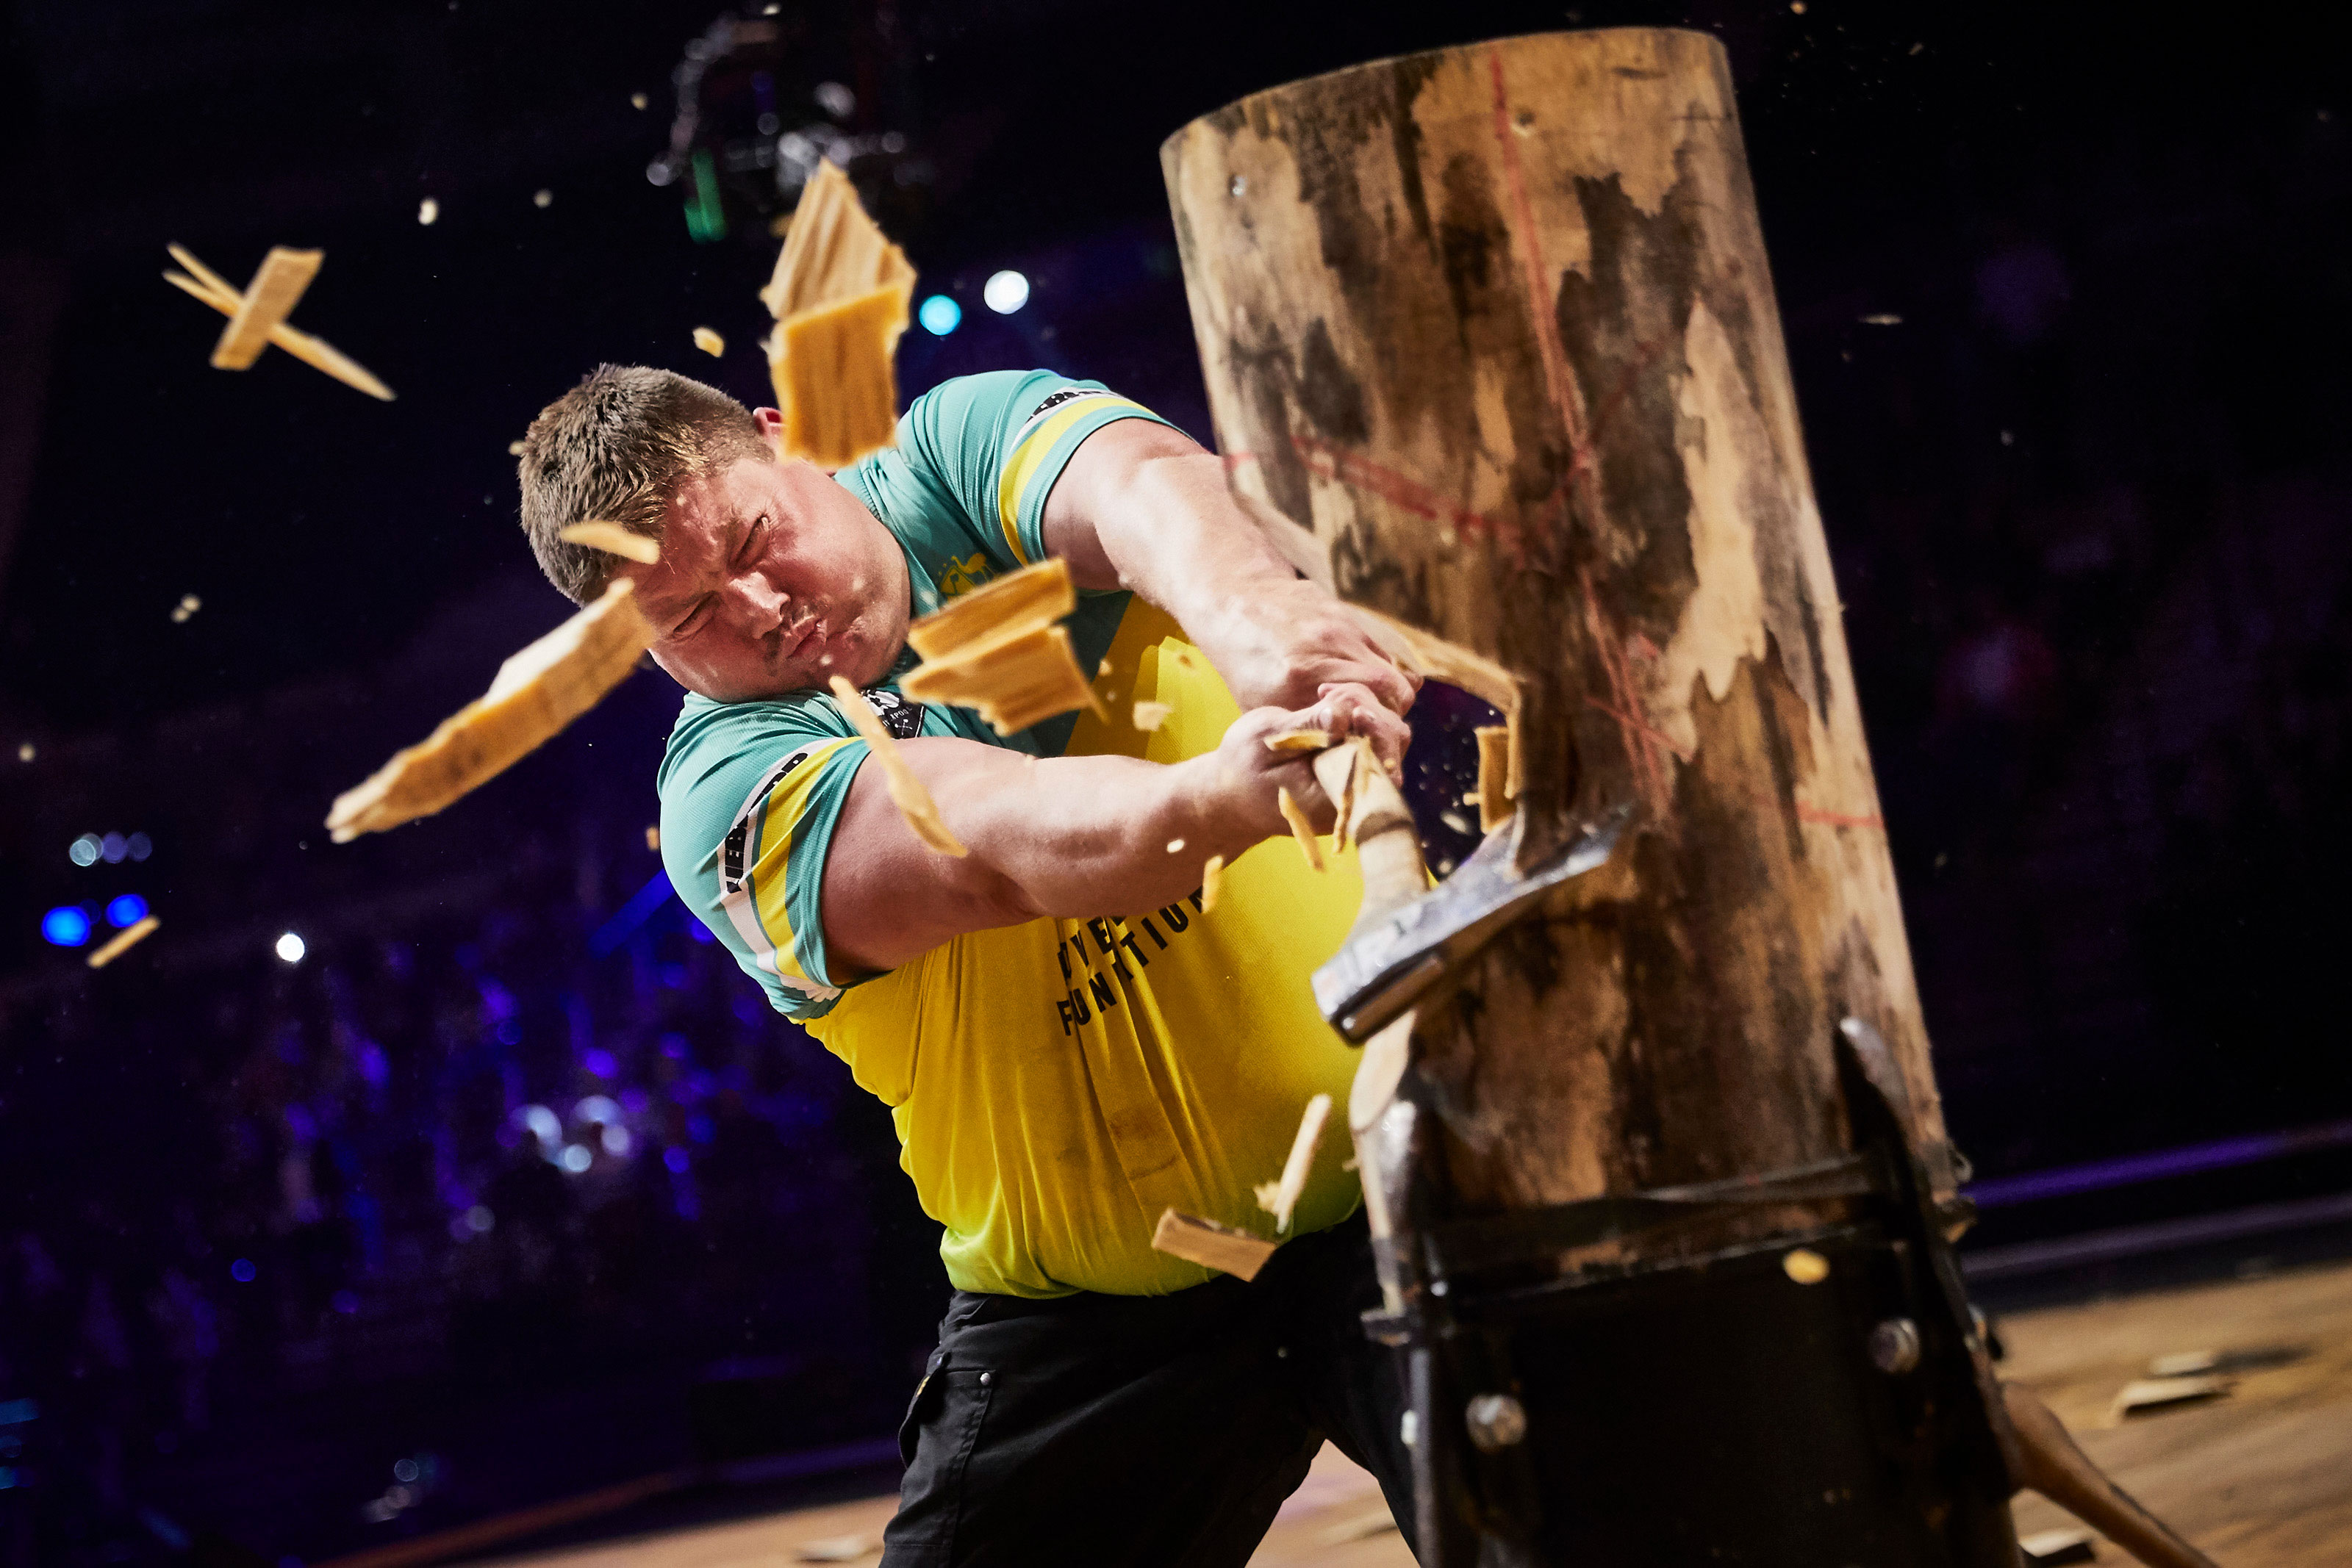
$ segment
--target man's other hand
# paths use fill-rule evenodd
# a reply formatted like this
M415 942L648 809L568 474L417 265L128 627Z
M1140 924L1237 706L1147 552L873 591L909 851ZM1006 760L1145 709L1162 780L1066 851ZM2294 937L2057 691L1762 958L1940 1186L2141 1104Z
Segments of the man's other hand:
M1359 624L1329 595L1310 582L1294 581L1235 595L1216 628L1213 658L1242 707L1300 708L1327 698L1335 689L1351 686L1366 693L1392 717L1410 711L1421 679L1400 671ZM1402 753L1402 742L1395 756L1381 752L1393 771ZM1381 734L1364 730L1379 747Z
M1267 741L1299 731L1325 731L1338 740L1356 735L1368 738L1391 777L1399 776L1410 729L1369 686L1352 682L1326 685L1318 702L1305 708L1259 707L1243 715L1228 730L1214 756L1215 777L1229 821L1246 824L1246 842L1288 832L1288 824L1279 810L1278 790L1286 789L1319 832L1330 832L1336 819L1336 805L1323 794L1312 768L1314 751L1271 749Z
M1399 671L1337 600L1319 587L1298 577L1230 495L1221 461L1169 427L1129 419L1103 427L1080 445L1047 499L1043 518L1047 544L1068 561L1080 587L1130 589L1173 615L1221 674L1242 708L1300 709L1318 702L1327 687L1358 685L1395 716L1410 710L1420 681Z

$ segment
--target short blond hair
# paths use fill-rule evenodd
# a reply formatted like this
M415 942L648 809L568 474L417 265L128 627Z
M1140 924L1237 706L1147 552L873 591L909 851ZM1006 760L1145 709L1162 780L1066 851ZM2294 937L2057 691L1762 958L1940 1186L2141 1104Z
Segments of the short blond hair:
M519 465L522 527L540 566L551 583L575 603L586 603L604 591L615 560L609 553L560 539L559 531L577 522L603 519L658 540L666 510L681 485L742 457L775 457L749 409L725 392L666 370L604 364L540 413L524 435Z

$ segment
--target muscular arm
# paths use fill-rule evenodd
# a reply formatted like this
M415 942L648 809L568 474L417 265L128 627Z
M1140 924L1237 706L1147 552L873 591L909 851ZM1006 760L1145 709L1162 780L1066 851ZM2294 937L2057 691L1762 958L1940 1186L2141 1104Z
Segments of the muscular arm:
M1043 518L1045 543L1084 588L1131 590L1171 614L1223 675L1244 712L1216 752L1170 767L1110 756L1041 759L978 743L941 738L909 740L899 748L969 855L944 857L921 845L890 802L878 768L860 768L835 828L821 889L826 947L838 975L887 969L964 933L1048 916L1082 917L1150 908L1192 891L1211 853L1231 860L1264 838L1288 831L1276 800L1283 786L1326 827L1331 813L1303 757L1267 752L1264 737L1292 727L1366 735L1394 771L1410 736L1402 718L1416 691L1322 588L1298 579L1229 495L1220 460L1170 427L1130 418L1104 426L1084 440L1049 492Z
M1328 828L1330 811L1302 754L1269 752L1264 737L1292 728L1357 729L1377 705L1362 688L1349 688L1302 714L1262 707L1235 722L1216 751L1171 766L1119 757L1035 758L972 741L931 737L903 742L899 753L930 792L948 827L971 852L962 859L940 854L920 843L889 799L879 767L861 766L837 821L824 873L821 905L830 966L838 977L891 968L961 934L1049 916L1083 917L1149 909L1199 887L1202 863L1213 853L1230 861L1267 836L1288 832L1276 794L1284 786Z
M1330 684L1353 683L1368 687L1394 716L1410 709L1416 684L1395 669L1324 589L1299 579L1229 495L1221 460L1168 426L1132 418L1104 426L1081 444L1047 497L1043 520L1046 546L1067 561L1082 587L1129 589L1172 615L1221 673L1241 706L1307 706ZM1404 726L1376 726L1374 739L1392 764L1402 753Z

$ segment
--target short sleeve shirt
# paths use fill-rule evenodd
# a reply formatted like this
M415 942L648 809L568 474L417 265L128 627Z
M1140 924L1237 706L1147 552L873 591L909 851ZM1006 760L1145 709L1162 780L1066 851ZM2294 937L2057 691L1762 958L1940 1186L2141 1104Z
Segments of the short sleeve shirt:
M856 977L835 972L824 948L821 882L843 802L867 749L829 693L801 692L749 703L687 696L659 774L663 855L674 886L782 1011L802 1022L892 1109L907 1167L928 1212L943 1225L942 1256L958 1288L1026 1295L1160 1293L1202 1281L1207 1271L1150 1249L1151 1228L1167 1206L1269 1232L1252 1189L1278 1175L1307 1099L1319 1092L1344 1098L1355 1058L1316 1012L1307 977L1339 946L1360 899L1351 857L1317 873L1287 841L1259 845L1225 872L1214 909L1193 897L1128 918L1043 919L960 936L885 975ZM919 398L899 423L897 444L836 476L898 539L908 562L912 614L927 614L998 574L1045 559L1042 517L1052 486L1081 443L1106 423L1156 415L1099 385L1033 371L958 378ZM864 698L899 738L947 736L1046 757L1118 753L1169 763L1213 749L1237 710L1221 680L1165 613L1124 591L1083 592L1067 628L1110 717L1074 713L1003 737L968 709L913 702L898 688L911 652ZM1335 1147L1321 1155L1293 1223L1312 1231L1349 1213L1356 1190ZM1170 704L1169 718L1149 732L1130 723L1135 701Z

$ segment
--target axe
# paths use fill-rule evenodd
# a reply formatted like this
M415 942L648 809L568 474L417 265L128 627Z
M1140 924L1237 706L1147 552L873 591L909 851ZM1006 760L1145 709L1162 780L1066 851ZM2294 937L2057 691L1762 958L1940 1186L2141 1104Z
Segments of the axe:
M1318 1009L1344 1039L1368 1047L1350 1092L1349 1115L1374 1235L1381 1239L1382 1282L1391 1315L1415 1290L1414 1269L1394 1246L1412 1162L1410 1134L1383 1135L1410 1054L1413 1006L1511 925L1534 914L1554 889L1608 862L1630 820L1631 807L1619 806L1585 823L1554 853L1523 872L1517 864L1527 814L1514 811L1449 877L1431 887L1412 812L1367 744L1359 739L1328 748L1313 759L1317 780L1339 811L1338 841L1355 842L1365 888L1360 914L1339 949L1312 977ZM2013 1489L2038 1490L2096 1527L2151 1568L2216 1568L2210 1560L2155 1518L2099 1471L2038 1396L2017 1385L2002 1383L1990 1416ZM1425 1537L1436 1521L1426 1487L1420 1484ZM1412 1107L1399 1107L1404 1127L1412 1122ZM1434 1433L1431 1412L1422 1413L1423 1427Z

